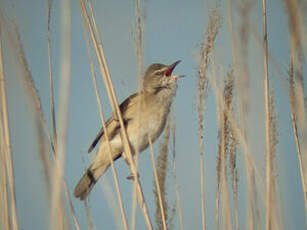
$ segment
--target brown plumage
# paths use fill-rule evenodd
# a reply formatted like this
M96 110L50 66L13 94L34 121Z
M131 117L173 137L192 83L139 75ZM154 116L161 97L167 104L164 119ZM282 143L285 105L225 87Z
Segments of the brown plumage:
M153 142L158 138L163 131L173 98L175 94L177 86L176 81L182 75L172 75L172 71L179 62L179 60L171 65L153 64L148 68L145 74L141 91L128 97L120 106L120 109L131 147L132 153L140 152L147 148L149 143L148 138ZM74 195L82 200L86 198L89 193L100 177L103 175L110 165L106 138L102 128L88 149L89 154L96 146L100 142L97 153L90 166L86 171L76 186L74 191ZM108 131L109 138L112 151L111 154L114 161L121 157L124 149L120 137L120 126L119 122L113 114L106 122L106 127Z

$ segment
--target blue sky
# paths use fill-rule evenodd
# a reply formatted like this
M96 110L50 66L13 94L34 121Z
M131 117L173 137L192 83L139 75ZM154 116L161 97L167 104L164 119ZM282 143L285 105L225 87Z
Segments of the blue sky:
M181 198L186 229L199 229L201 225L199 169L199 159L196 98L197 92L197 71L199 51L208 22L208 11L217 4L213 1L159 1L147 1L142 3L145 10L144 55L145 67L154 62L170 64L179 59L183 61L176 68L176 73L187 75L180 81L172 112L176 125L176 149L177 175ZM48 224L48 206L43 179L43 173L38 152L33 117L18 70L14 65L14 55L8 45L5 46L9 109L16 184L17 210L21 229L45 229ZM71 77L68 134L65 167L65 178L71 193L79 178L93 156L87 154L87 148L100 128L100 118L91 76L83 23L78 2L71 0ZM102 38L115 90L120 102L138 89L137 61L132 33L135 20L133 1L93 1L97 22ZM304 229L304 207L294 140L292 134L286 80L270 65L271 86L274 90L276 98L276 111L279 124L279 142L277 156L279 182L284 229ZM47 42L47 1L27 1L15 0L13 10L7 2L0 2L7 17L16 20L34 82L42 102L48 124L50 124ZM262 35L262 16L261 1L255 1L252 5L250 17L250 28L255 32L250 35L248 64L251 81L251 94L249 124L249 138L253 154L256 160L258 169L264 178L264 143L263 64L262 47L256 37ZM207 101L205 120L205 177L207 224L209 229L215 229L215 206L217 139L217 112L214 92L210 91ZM286 76L289 59L289 39L288 24L282 1L268 1L269 51L285 77ZM97 229L117 229L120 225L120 219L114 220L108 203L111 199L106 190L111 188L111 194L115 195L112 173L110 169L90 194L90 205L94 223ZM228 1L219 1L223 23L215 44L215 63L222 66L224 74L228 71L232 62L231 45L231 37L229 29ZM60 45L60 7L58 1L53 1L51 24L52 57L55 82L55 98L58 106L59 101ZM144 151L140 158L140 177L153 222L154 221L153 176L151 159L148 151ZM130 221L131 199L132 195L131 182L125 179L130 171L123 161L119 160L116 164L126 212ZM239 187L240 224L242 230L246 226L245 201L246 193L242 151L239 151L238 161L240 166ZM111 111L98 67L96 66L99 87L106 117L110 116ZM76 199L72 198L82 230L86 228L86 218L83 203ZM175 197L171 173L168 179L168 195L172 205ZM138 208L137 229L144 229L145 224L141 213ZM234 19L238 22L239 11L234 7ZM175 229L179 229L177 216L174 220ZM158 154L158 140L155 145L155 153Z

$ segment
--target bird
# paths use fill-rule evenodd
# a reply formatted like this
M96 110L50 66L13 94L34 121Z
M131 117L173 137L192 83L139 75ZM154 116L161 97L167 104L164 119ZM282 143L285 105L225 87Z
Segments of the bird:
M170 111L171 105L176 93L177 85L177 79L183 77L183 75L174 75L172 70L182 61L179 60L170 65L166 65L158 63L151 64L147 69L144 74L141 88L138 92L133 94L123 101L119 107L131 149L132 154L140 153L149 146L149 141L154 142L160 135L163 131ZM82 201L87 197L98 180L106 171L111 164L107 140L103 126L90 146L88 150L88 154L99 144L98 150L89 167L85 172L77 184L74 190L74 196ZM106 122L106 126L111 150L111 154L113 161L117 160L124 155L124 147L121 140L120 131L120 124L114 112Z

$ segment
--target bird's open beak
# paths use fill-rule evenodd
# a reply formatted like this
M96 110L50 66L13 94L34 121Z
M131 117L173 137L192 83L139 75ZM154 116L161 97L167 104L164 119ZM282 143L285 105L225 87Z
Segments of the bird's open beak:
M166 71L165 70L165 74L167 77L171 76L174 69L181 61L182 60L179 60L170 65Z

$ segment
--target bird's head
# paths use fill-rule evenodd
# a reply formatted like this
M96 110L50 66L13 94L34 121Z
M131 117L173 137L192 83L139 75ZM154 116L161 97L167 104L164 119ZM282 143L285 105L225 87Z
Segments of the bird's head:
M150 93L156 93L162 91L160 90L168 89L175 90L176 88L176 80L179 78L183 77L183 75L173 75L172 73L174 69L180 62L180 60L177 61L170 65L166 65L157 63L150 65L146 71L143 82L143 90Z

